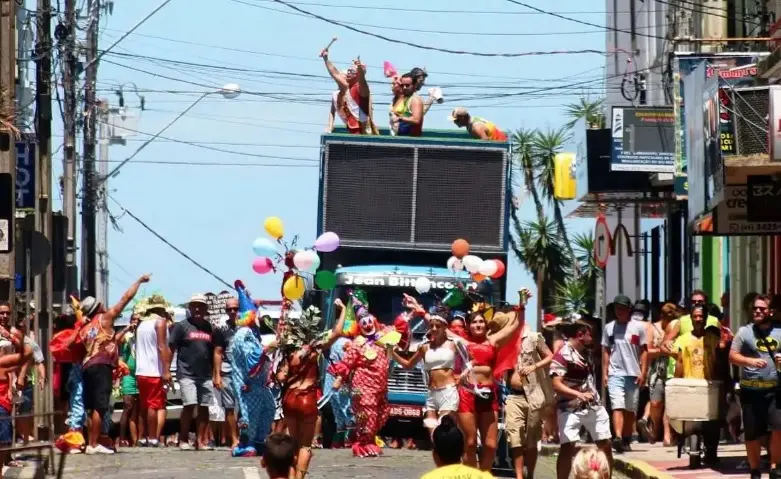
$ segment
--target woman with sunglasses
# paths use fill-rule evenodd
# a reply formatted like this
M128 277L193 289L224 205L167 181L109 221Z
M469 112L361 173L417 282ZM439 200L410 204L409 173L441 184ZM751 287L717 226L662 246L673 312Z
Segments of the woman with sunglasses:
M496 381L508 370L513 367L519 352L519 333L525 307L521 304L508 313L495 313L494 308L484 304L476 304L467 320L468 341L451 333L450 338L464 349L469 360L461 377L459 393L458 421L465 438L464 465L478 468L477 447L479 430L481 441L481 449L479 469L490 472L494 461L498 440L499 393Z
M423 422L431 435L443 416L450 415L455 420L459 402L459 393L457 387L457 380L455 372L457 355L456 345L447 338L448 323L444 316L439 314L426 315L429 328L427 335L428 341L418 347L412 357L405 359L397 350L393 350L393 357L396 362L406 369L413 369L422 359L428 382L429 390L426 402L426 417Z

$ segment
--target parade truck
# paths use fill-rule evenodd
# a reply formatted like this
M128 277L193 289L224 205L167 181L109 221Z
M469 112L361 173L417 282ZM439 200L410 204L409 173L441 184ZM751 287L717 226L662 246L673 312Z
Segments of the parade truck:
M331 328L338 317L332 302L337 297L346 300L349 289L361 289L367 292L370 310L383 324L390 324L403 309L402 293L418 297L425 306L430 306L457 282L472 282L468 274L451 272L446 266L454 239L463 238L471 244L471 253L486 259L498 259L507 264L510 209L512 205L512 160L509 143L477 140L460 130L429 130L421 137L399 137L382 130L380 135L350 135L343 128L321 136L317 235L331 230L339 235L341 242L336 252L322 254L321 268L336 273L337 284L334 290L320 293L312 300L322 307L326 327ZM412 426L425 435L422 425L427 389L422 369L405 370L393 362L389 377L390 428L400 422ZM419 321L410 325L413 332L410 348L414 350L425 337L425 324ZM415 280L426 276L432 283L431 292L421 296L415 290ZM505 278L495 280L492 288L495 299L504 300ZM327 431L329 413L325 410Z

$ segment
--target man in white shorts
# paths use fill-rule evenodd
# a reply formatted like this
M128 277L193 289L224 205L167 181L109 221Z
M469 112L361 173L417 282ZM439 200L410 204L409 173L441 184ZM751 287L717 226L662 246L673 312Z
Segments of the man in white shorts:
M586 321L577 321L563 325L563 331L568 340L554 356L550 366L553 388L557 393L558 401L557 405L559 432L561 448L557 461L557 478L562 479L569 478L573 458L576 452L576 444L579 440L581 427L585 428L597 445L606 455L612 465L610 418L600 399L596 384L594 365L592 353L593 339L591 326Z

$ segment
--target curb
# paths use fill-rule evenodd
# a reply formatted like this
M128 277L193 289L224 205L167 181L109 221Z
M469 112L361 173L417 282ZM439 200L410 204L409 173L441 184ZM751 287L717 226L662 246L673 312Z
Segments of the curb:
M644 461L624 457L617 455L613 455L614 470L618 471L631 479L675 479L670 475L660 471ZM540 455L548 457L557 455L559 451L559 447L554 445L542 445L540 451ZM578 445L577 450L588 446Z

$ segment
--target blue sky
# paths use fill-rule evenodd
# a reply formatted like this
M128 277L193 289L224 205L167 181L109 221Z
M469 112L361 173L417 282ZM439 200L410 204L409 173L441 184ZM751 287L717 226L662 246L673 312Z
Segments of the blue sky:
M368 65L369 80L383 81L381 65L387 59L404 72L415 66L427 68L429 86L444 85L445 104L435 106L425 119L428 128L451 128L445 118L454 106L463 106L507 129L557 127L565 122L562 106L600 88L604 57L594 54L529 56L518 58L491 58L450 54L413 48L372 38L298 14L271 0L225 0L218 2L174 0L103 58L98 75L98 94L116 104L115 88L124 84L126 107L138 106L131 83L144 92L147 110L141 113L138 131L154 134L204 92L227 83L238 83L246 93L236 100L208 97L166 132L165 138L197 143L200 147L164 140L155 141L121 170L121 174L109 183L112 197L183 251L227 281L242 278L256 297L278 299L280 275L258 276L251 269L253 239L263 234L263 218L273 215L283 218L288 234L300 234L303 244L314 242L316 223L319 137L325 126L333 83L325 78L300 76L327 74L318 54L334 35L339 39L331 49L332 60L343 64L358 56ZM447 49L500 53L591 49L604 50L605 31L537 13L502 0L474 2L438 0L416 3L393 4L387 0L292 0L300 8L395 39ZM194 293L221 290L222 286L145 230L112 202L110 207L123 231L109 230L110 299L115 300L139 274L154 273L149 290L160 290L177 303ZM101 22L100 48L105 48L161 3L157 0L116 1L113 14ZM528 1L531 5L604 26L604 3L593 0ZM506 93L593 80L590 86L525 96L448 101L455 98ZM111 162L119 162L131 154L148 136L138 135L125 146L111 147ZM509 285L534 285L528 274L513 261L509 268ZM376 102L387 102L389 89L384 85L375 85ZM219 166L167 165L147 162L178 162L223 164ZM219 69L173 63L169 60L225 67ZM574 230L590 229L594 222L578 222ZM55 157L55 175L61 175L61 157ZM432 10L440 13L393 10L398 8ZM252 93L274 93L281 101ZM61 141L61 125L57 124L55 143ZM203 146L240 152L235 154L207 149ZM522 215L531 218L528 201ZM424 33L413 29L456 33Z

